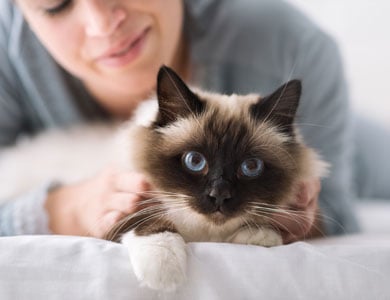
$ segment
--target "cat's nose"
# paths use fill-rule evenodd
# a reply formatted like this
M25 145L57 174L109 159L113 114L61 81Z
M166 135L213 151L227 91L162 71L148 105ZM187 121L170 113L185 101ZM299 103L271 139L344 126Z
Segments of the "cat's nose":
M213 182L212 187L209 193L209 199L212 203L216 205L217 208L220 208L227 200L231 199L230 183L224 179L220 178Z

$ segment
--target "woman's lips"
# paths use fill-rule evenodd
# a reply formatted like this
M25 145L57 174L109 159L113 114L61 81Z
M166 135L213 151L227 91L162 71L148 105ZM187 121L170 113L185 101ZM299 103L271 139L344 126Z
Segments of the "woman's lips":
M150 30L149 26L138 35L134 38L129 39L127 42L123 42L122 45L111 49L97 59L97 62L107 67L115 68L124 66L128 64L133 61L140 55L146 40L148 34Z

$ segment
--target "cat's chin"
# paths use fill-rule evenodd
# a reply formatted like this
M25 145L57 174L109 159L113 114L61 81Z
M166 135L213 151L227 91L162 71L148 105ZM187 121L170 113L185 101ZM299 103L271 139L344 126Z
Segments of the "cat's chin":
M220 226L224 224L229 220L232 218L219 211L217 211L213 213L209 215L208 214L209 221L210 219L213 224Z

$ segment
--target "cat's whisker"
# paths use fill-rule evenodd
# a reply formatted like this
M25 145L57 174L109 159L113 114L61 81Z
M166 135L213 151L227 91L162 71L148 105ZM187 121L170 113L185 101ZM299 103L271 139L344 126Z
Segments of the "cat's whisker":
M140 215L148 213L154 211L158 210L162 210L166 209L165 205L161 205L157 204L155 205L153 205L145 207L129 215L130 216L134 217L138 217Z
M135 191L131 193L138 194L150 193L153 194L151 193L166 194L173 194L177 195L175 194L185 195L180 193L175 192L171 192L162 190L147 190L145 191L137 192Z
M273 219L267 216L263 216L268 222L267 227L271 227L273 230L277 232L281 235L282 235L281 230L281 229L274 224L269 221L273 221L271 220ZM255 222L253 221L252 220L251 224L260 230L262 229L262 226L261 226ZM275 222L279 224L281 223L277 222ZM285 226L284 228L286 228Z
M133 219L134 219L143 215L148 215L148 214L166 210L166 208L164 205L160 204L154 204L156 205L151 205L143 208L133 213L128 215L119 221L115 226L116 226L120 223L126 223Z
M342 232L347 233L347 232L344 226L339 222L335 219L323 213L320 212L315 215L317 216L325 221L332 223L339 227ZM324 237L326 235L325 233Z
M295 125L300 126L308 126L321 128L330 129L330 126L321 125L312 123L295 123Z
M246 228L248 228L252 236L253 232L252 234L252 228L255 227L260 230L261 229L260 225L253 222L253 224L251 224L249 220L246 219L248 218L241 217L242 222L245 224Z
M252 207L253 210L265 212L271 215L278 216L290 217L301 218L302 220L307 219L309 219L312 218L301 213L293 212L282 210L265 208L261 208L255 207L257 208Z
M140 226L146 222L147 222L153 219L157 218L157 220L155 222L159 220L164 216L165 216L165 212L158 212L160 213L155 213L144 218L132 224L131 225L131 231L132 229L136 229ZM127 229L126 231L128 231Z
M152 211L161 210L166 208L161 205L153 205L144 208L129 215L120 220L117 224L122 224L122 222L127 222L133 218L137 217L140 215L149 213ZM98 227L104 217L105 216L103 216L96 220L94 225L91 227L94 228ZM87 236L91 235L91 230L85 232L86 237ZM120 226L118 230L120 230L123 228L121 227ZM116 226L115 224L114 227Z
M268 215L275 216L278 214L282 215L287 219L294 222L300 229L303 232L305 232L305 228L303 224L301 224L302 221L306 221L306 220L310 221L311 218L298 214L294 214L283 211L277 211L271 210L271 213L269 210L259 209L257 207L255 213L261 213L261 216L265 217L264 213L265 214ZM279 222L273 218L269 217L273 222ZM313 222L312 227L316 226Z
M166 203L166 206L168 209L172 207L177 207L186 206L187 208L188 204L187 202L168 202L170 203Z
M135 213L124 218L117 223L109 232L109 239L112 240L116 239L117 238L119 233L121 232L125 232L129 231L133 224L129 224L129 221L134 218L135 218Z
M287 227L283 224L280 222L276 220L274 220L270 217L262 214L259 214L249 210L245 210L245 211L248 215L252 215L252 216L264 218L268 223L267 226L271 226L277 231L281 234L281 228L286 232L290 234L291 234L291 232L288 227ZM279 228L274 226L273 223L280 227ZM252 221L254 224L258 224L256 222ZM260 228L261 230L261 225Z
M266 218L268 218L270 220L274 220L274 218L271 218L275 216L275 214L276 213L267 211L261 210L246 210L249 211L254 215L260 216ZM286 215L286 218L292 220L293 216Z
M114 236L116 236L118 232L119 232L124 228L123 226L130 220L135 217L139 216L139 215L148 213L150 210L154 210L161 209L156 207L158 205L154 205L143 209L127 216L120 220L114 227L120 224L122 224L117 228L119 229L115 230ZM96 220L92 228L94 228L98 227L101 223L104 216L103 216ZM91 235L91 230L85 232L86 237L87 236Z
M179 203L177 202L186 203L187 199L187 197L178 196L170 195L156 195L155 197L151 198L143 199L136 203L136 205L141 206L145 204L159 204L163 202L168 202L173 203L173 202L177 203ZM160 201L162 200L167 200L165 201Z
M247 205L250 207L254 209L256 209L266 211L272 212L279 213L293 214L293 211L285 210L287 209L277 208L265 207L254 205Z
M273 208L278 209L279 209L281 214L284 212L292 214L295 214L303 218L306 216L301 213L302 212L293 209L289 209L280 205L275 204L263 203L254 202L250 202L247 204L254 205L255 208L259 207L260 209L264 207L265 206L269 206L269 208L275 207ZM315 211L317 212L314 212L315 217L317 217L335 224L340 227L340 229L345 231L345 228L336 220L326 215L320 211Z
M304 228L302 224L301 225L302 220L303 222L312 221L312 218L308 216L298 213L289 212L284 210L273 209L269 209L256 207L251 207L254 209L258 212L261 212L270 215L274 216L274 217L279 215L284 217L289 220L294 221L297 225L297 226L301 227L302 231L305 231L303 230ZM315 226L314 223L313 226Z
M132 192L132 194L140 195L146 197L148 197L150 195L168 195L182 197L190 198L190 196L184 194L171 192L159 191L145 191L141 192Z
M145 218L140 220L132 225L132 228L136 229L137 228L146 222L147 222L155 218L157 218L153 224L152 222L152 225L156 223L158 221L163 217L167 216L170 214L187 209L189 207L182 207L180 208L174 208L168 211L165 210L151 215Z
M248 204L251 204L264 206L277 207L281 207L281 205L279 204L274 204L262 202L262 203L255 201L249 201Z
M143 200L140 201L136 203L137 206L141 206L147 204L153 205L156 204L156 205L160 204L164 202L177 203L184 203L188 202L184 199L182 199L175 197L171 197L171 198L166 196L162 196L160 197L156 197ZM166 200L164 201L161 200Z
M167 216L169 214L166 212L161 212L157 214L154 214L148 217L137 222L131 226L132 229L136 229L140 226L149 221L153 219L157 219L151 224L152 226L155 224L162 219L162 218ZM168 213L174 213L177 211L171 211ZM180 210L184 210L188 208L185 208L187 207L183 208Z
M147 214L152 213L156 211L167 211L167 205L154 205L142 209L130 215L128 220L129 220L136 217ZM176 203L178 204L172 203L173 204L169 205L169 209L173 209L178 208L185 207L187 206L183 203Z
M290 209L276 208L271 208L255 206L251 206L251 208L258 210L267 211L277 215L288 215L303 219L308 218L310 219L312 217L307 215L303 212ZM310 215L322 217L322 215L323 214L314 212Z
M138 211L147 211L155 209L164 209L166 210L175 207L183 207L188 205L186 204L188 203L179 201L177 202L173 202L158 204L151 204L146 206L146 207L142 205L140 207L142 208ZM137 210L135 213L132 214L137 214ZM156 207L158 208L155 208Z
M286 206L272 204L262 203L253 202L249 202L248 205L254 208L264 209L273 210L276 212L278 212L283 213L283 212L300 215L302 214L302 212L298 210L290 208L284 207ZM321 215L321 213L315 212L313 213L316 215Z
M312 217L306 215L301 212L295 211L296 210L280 209L271 210L269 209L264 209L264 207L260 207L256 206L254 207L250 207L256 209L254 210L259 210L263 213L276 216L277 214L282 215L288 219L295 221L298 225L300 225L299 221L312 221ZM326 234L319 225L314 222L313 222L311 226L322 236L326 236ZM315 219L317 217L321 218L326 219L325 215L319 212L314 214ZM338 223L337 221L332 218L327 217L329 220ZM343 229L341 225L339 226ZM274 212L269 212L272 211ZM305 236L304 239L306 238Z
M130 228L135 228L148 221L154 218L161 217L167 215L167 210L166 205L153 205L144 208L132 214L131 214L124 218L115 225L113 230L114 230L110 236L117 237L118 233L130 230ZM181 202L179 203L170 203L169 213L188 208L186 203ZM142 218L142 214L146 216L134 223L128 223L133 219L137 218L141 216Z
M262 214L255 214L255 216L265 218L267 221L268 222L267 226L272 226L272 228L273 228L282 235L282 230L288 234L294 235L293 234L290 228L280 221L273 219L272 217L266 216Z
M150 190L143 192L146 193L150 193L165 194L169 194L176 195L187 196L184 194L175 192L171 192L159 190Z

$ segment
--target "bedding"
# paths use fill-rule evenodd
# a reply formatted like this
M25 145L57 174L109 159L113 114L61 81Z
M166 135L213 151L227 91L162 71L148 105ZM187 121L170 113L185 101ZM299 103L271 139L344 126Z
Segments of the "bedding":
M216 243L193 243L188 245L188 279L186 284L174 294L163 294L140 287L130 267L125 246L119 244L91 238L58 236L25 236L0 238L0 299L26 299L30 300L39 299L138 299L294 299L384 299L390 299L390 233L375 237L371 234L367 240L364 235L318 240L310 243L302 242L272 248Z

